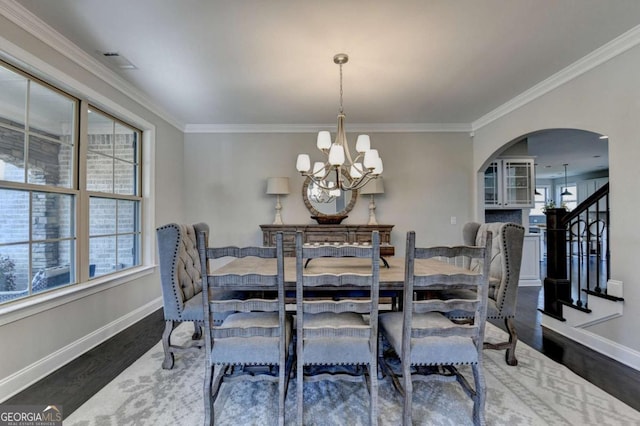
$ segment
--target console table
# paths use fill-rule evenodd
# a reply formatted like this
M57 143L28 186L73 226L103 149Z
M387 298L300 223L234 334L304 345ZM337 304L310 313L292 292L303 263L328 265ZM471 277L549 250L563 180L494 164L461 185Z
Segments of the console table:
M379 231L380 241L380 252L381 256L393 256L395 251L393 246L390 243L391 239L390 237L391 231L394 225L352 225L348 224L328 225L311 224L301 225L260 225L263 233L263 246L275 246L275 237L277 232L282 232L283 236L284 252L285 256L295 256L295 236L297 231L303 231L303 243L313 244L317 243L322 244L332 243L355 244L371 243L371 233L375 230Z

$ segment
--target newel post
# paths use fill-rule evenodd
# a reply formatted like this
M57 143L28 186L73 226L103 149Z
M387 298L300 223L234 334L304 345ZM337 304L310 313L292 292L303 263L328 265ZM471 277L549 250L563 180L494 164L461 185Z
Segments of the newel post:
M567 249L566 226L562 224L562 219L568 212L563 208L546 209L547 247L547 275L544 280L544 313L562 319L562 305L559 301L565 301L571 303L571 291L570 282L567 278Z

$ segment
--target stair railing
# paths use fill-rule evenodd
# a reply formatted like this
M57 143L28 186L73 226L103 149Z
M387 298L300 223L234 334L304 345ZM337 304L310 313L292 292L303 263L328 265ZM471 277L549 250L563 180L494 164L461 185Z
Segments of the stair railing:
M590 312L588 305L588 296L593 295L606 297L606 283L610 277L609 224L609 184L606 183L569 213L564 209L549 209L545 212L547 224L547 275L544 281L544 313L556 318L562 320L562 306L567 305L585 312Z

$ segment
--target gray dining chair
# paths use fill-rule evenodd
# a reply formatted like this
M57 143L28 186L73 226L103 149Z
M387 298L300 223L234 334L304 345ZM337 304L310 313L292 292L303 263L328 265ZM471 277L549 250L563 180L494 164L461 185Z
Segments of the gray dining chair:
M371 425L377 425L378 417L377 343L379 288L379 259L380 241L378 231L373 231L371 246L320 246L304 245L302 233L297 231L296 238L296 315L297 341L296 346L297 368L297 422L300 426L304 423L304 383L322 380L336 380L361 381L368 383L369 401L369 421ZM346 271L342 273L328 266L322 273L305 273L305 262L309 259L322 258L358 258L371 259L371 272L364 274L357 274ZM305 372L305 366L351 365L358 368L365 367L360 375L342 374L329 370L315 375L310 371ZM315 299L306 297L307 291L312 292L319 287L332 288L337 292L332 299ZM339 298L340 288L364 290L359 298Z
M518 339L515 321L519 281L522 258L525 231L523 226L513 223L498 222L494 223L484 223L468 222L463 228L463 242L467 245L484 245L487 232L491 232L493 238L490 261L490 285L487 312L488 319L503 319L509 336L508 340L495 343L485 342L484 349L505 350L505 360L508 365L514 366L518 363L515 353L516 346ZM472 297L468 291L457 290L449 293L448 297ZM479 271L482 266L481 262L471 262L470 268Z
M169 223L156 229L156 233L162 292L165 327L162 338L164 353L162 368L171 369L174 365L174 354L183 351L202 347L201 334L201 327L203 323L201 274L201 264L198 252L197 243L198 234L206 239L209 229L208 225L204 223L190 224ZM171 336L176 327L183 322L194 322L194 333L191 342L183 345L176 345L171 343Z
M202 271L207 269L207 261L211 259L255 257L257 262L263 259L275 259L273 272L269 274L251 273L242 275L234 274L204 275L202 280L203 294L208 295L203 301L206 358L204 388L205 424L215 424L214 405L222 383L245 379L254 381L260 379L278 382L278 425L285 425L285 401L293 360L293 325L291 317L285 311L283 233L277 233L275 247L205 247L205 238L199 238L198 245ZM235 299L216 298L215 293L227 290L239 285L250 286L256 288L256 293L240 293ZM221 323L217 325L216 314L227 314ZM252 297L259 293L261 297Z
M389 344L401 362L401 371L397 371L385 357L382 350L383 342L379 342L381 365L384 372L391 375L394 386L404 396L403 415L403 425L412 425L413 381L457 381L473 401L473 422L477 425L485 424L485 414L486 388L483 370L483 344L488 292L491 243L490 233L483 247L464 246L419 248L415 246L415 232L411 231L407 235L405 269L404 311L380 314L380 334ZM470 271L462 273L416 275L415 262L421 259L459 259L463 257L484 262L480 274ZM476 297L469 299L442 299L440 291L444 288L455 288L472 290ZM460 324L454 322L445 315L453 311L464 311L473 317L474 321ZM473 373L474 385L473 388L458 369L458 365L470 365ZM429 291L429 297L421 299L414 298L414 291Z

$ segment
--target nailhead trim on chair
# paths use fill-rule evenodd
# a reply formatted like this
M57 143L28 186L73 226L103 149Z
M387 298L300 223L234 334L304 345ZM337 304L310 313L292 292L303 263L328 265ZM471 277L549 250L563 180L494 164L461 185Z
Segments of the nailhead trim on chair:
M174 248L174 252L172 257L171 270L171 276L173 277L177 276L176 271L177 257L179 253L179 242L182 240L181 235L181 231L180 227L175 224L168 224L157 229L167 229L172 228L177 230L178 236L175 247ZM179 315L181 316L182 310L182 304L180 303L180 299L175 289L175 286L172 286L172 290L175 300L177 306L178 306Z

